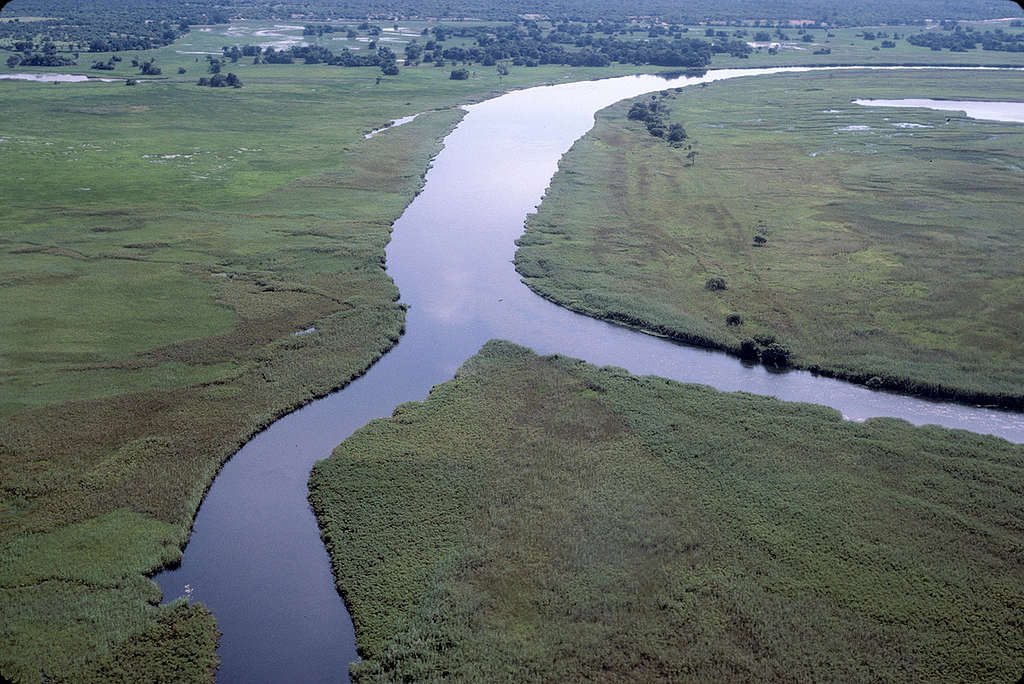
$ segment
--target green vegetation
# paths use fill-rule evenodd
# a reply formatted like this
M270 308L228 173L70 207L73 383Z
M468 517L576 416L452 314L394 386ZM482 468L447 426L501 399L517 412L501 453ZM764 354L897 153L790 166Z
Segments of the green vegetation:
M464 82L449 81L447 70L425 68L378 82L376 73L314 65L238 65L246 88L196 88L199 56L184 52L220 50L225 36L210 31L157 51L95 55L114 67L103 75L134 78L143 64L157 65L162 75L141 77L132 89L120 83L42 84L0 81L5 114L0 129L5 168L0 180L4 209L0 225L0 460L0 674L10 679L120 680L124 672L149 673L160 664L183 679L208 679L214 665L215 626L200 607L159 606L159 590L146 576L180 557L195 510L219 466L240 444L279 415L349 382L396 342L404 324L397 290L381 267L391 224L418 190L429 160L462 113L452 105L489 96L500 88L607 75L610 71L541 68L500 76L490 71ZM396 117L429 112L367 141L362 135Z
M1024 668L1024 633L1019 614L1024 595L1024 449L1003 440L887 419L847 423L833 410L602 369L559 356L541 357L508 342L491 342L422 403L409 403L358 431L312 471L311 496L342 592L353 615L362 660L351 668L358 679L406 681L440 678L480 681L540 680L831 681L1013 681Z
M203 23L198 17L207 16L209 24L239 16L257 19L320 21L374 17L383 22L395 18L453 18L459 20L470 17L492 20L513 20L524 15L549 16L556 19L567 18L622 20L633 17L661 17L671 22L717 21L722 22L757 21L784 22L804 20L859 25L882 23L922 22L926 19L962 18L989 19L1013 15L1015 10L1003 0L972 0L969 4L956 0L903 0L897 4L882 0L854 0L840 4L827 0L774 0L770 3L753 0L689 0L683 4L670 0L643 0L637 3L618 0L515 0L508 2L489 0L461 0L457 3L436 0L396 3L392 0L287 0L271 3L247 0L104 0L91 6L91 13L73 0L13 0L7 12L29 18L64 16L84 24L97 15L113 25L120 19L184 20L191 24ZM104 22L92 20L101 27Z
M218 467L242 442L278 416L350 381L396 342L404 313L382 265L389 227L417 190L429 159L462 113L452 107L516 87L647 71L657 68L597 60L583 22L546 21L517 21L538 54L480 55L481 22L403 21L391 48L371 44L385 29L368 22L339 25L337 7L108 0L87 11L65 0L15 0L0 23L1 70L44 74L48 68L122 79L116 83L42 85L0 81L4 111L0 137L5 166L0 185L0 475L0 678L86 681L136 679L208 680L215 666L216 627L203 607L180 602L164 607L149 574L179 558L193 516ZM684 45L733 45L732 52L709 47L717 63L754 65L790 60L849 61L873 54L862 36L828 57L740 48L742 26L711 36L648 22L627 22L613 31L622 54L642 57L648 40ZM282 43L309 40L313 48L246 51L235 43L260 42L273 22L247 21L189 31L187 24L225 22L234 16L288 17L292 11L308 12L302 21L335 21L334 28L283 29ZM664 112L665 138L683 150L646 138L702 171L705 130L680 106ZM702 291L711 296L733 296L744 278L724 270L701 278L696 288L718 277L727 287ZM892 55L911 60L950 60L949 55L899 41ZM785 358L786 348L764 333L752 349L763 358ZM428 113L371 140L362 135L399 116ZM756 312L728 312L731 328L758 327ZM343 70L322 60L326 44L342 53ZM978 48L955 59L993 61ZM765 255L781 243L773 231Z
M581 313L781 365L795 365L880 387L1020 408L1024 403L1024 366L1018 343L1024 333L1022 248L1017 219L1024 210L1019 193L1024 132L1022 125L972 120L955 113L916 109L869 108L851 104L851 98L1020 99L1021 75L1014 73L833 72L760 77L755 86L741 79L644 98L645 102L671 101L671 121L684 125L689 137L676 149L649 135L642 122L628 119L631 103L619 103L600 114L598 125L567 154L537 214L529 219L516 266L532 290Z

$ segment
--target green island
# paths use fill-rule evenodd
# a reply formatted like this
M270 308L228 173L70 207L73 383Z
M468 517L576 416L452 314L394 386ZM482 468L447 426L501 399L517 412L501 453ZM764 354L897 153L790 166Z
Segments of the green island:
M1004 15L1002 0L982 0L966 10L955 0L906 0L896 12L880 0L841 7L809 0L694 2L683 12L669 0L651 0L643 17L611 0L441 3L425 0L405 15L375 0L262 3L201 0L105 0L87 5L67 0L13 0L0 16L0 74L90 76L89 83L28 83L0 79L0 147L5 169L0 179L0 444L0 681L211 681L217 667L215 619L202 605L181 600L164 606L152 574L179 561L197 508L221 465L251 436L280 416L353 380L401 338L404 316L398 291L382 267L391 224L418 191L430 160L462 114L457 106L532 85L686 68L812 64L1024 64L1018 25L985 21ZM1020 453L993 440L939 431L952 450L976 442L999 469ZM356 619L368 654L399 633L399 617L371 627L365 602ZM1002 642L994 638L973 662L1005 664ZM416 120L368 140L363 134L418 112ZM289 34L272 50L258 45L261 31ZM996 142L977 141L977 157L998 155ZM710 160L701 131L696 170ZM419 597L422 576L399 591ZM694 134L681 101L672 110ZM913 35L940 36L932 46L910 40ZM518 358L523 353L493 346L488 351ZM529 626L507 638L529 641ZM1007 131L991 129L1008 145L1015 141ZM933 17L959 16L965 21L928 22ZM811 16L810 23L790 24L793 16ZM782 440L782 428L764 427Z
M759 77L755 84L737 79L617 104L600 113L597 124L563 159L537 214L530 217L515 260L526 284L542 296L582 313L781 366L794 366L883 388L1020 409L1024 404L1024 364L1018 343L1024 334L1024 247L1019 238L1021 154L1024 150L1024 125L966 118L961 112L860 106L850 100L920 98L1019 101L1024 76L1016 72L862 72L850 71ZM652 102L658 116L651 122L643 121Z
M466 681L552 680L795 681L1014 681L1024 667L1019 609L1024 599L1021 515L1024 449L996 438L884 419L847 423L832 409L634 375L560 356L541 357L510 342L492 341L422 403L411 402L356 432L313 470L310 497L357 631L362 660L351 667L355 680L416 681L438 678Z

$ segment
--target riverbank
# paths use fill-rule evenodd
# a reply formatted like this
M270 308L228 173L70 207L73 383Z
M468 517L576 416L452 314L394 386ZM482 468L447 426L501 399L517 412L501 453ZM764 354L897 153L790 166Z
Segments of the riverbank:
M403 404L390 419L372 421L313 469L310 497L342 592L351 611L363 660L351 668L356 679L424 679L443 671L455 679L768 679L1013 679L1024 657L1019 636L1007 628L1024 582L1016 559L1022 550L1017 489L1024 475L1024 451L1002 440L882 418L853 424L829 409L602 369L560 356L539 357L513 343L490 342L423 402Z
M539 294L574 311L684 341L868 385L923 396L1018 409L1024 406L1024 370L1013 343L1019 336L1020 246L1011 217L1018 215L1016 153L1024 144L1022 127L926 110L871 109L850 104L852 98L911 92L924 96L1012 99L1019 93L1020 73L974 72L970 74L892 71L883 79L846 72L767 77L754 84L740 80L674 93L662 100L689 135L680 148L648 134L642 123L625 118L630 104L619 104L600 114L597 126L566 155L536 215L530 217L515 260L526 284Z
M5 203L2 231L3 390L1 396L0 596L10 617L0 629L0 672L13 679L37 675L88 680L116 659L124 668L165 665L186 680L207 680L216 664L214 619L200 607L160 606L160 592L148 576L180 559L197 508L221 464L247 440L278 417L355 379L398 341L405 309L382 266L392 224L419 189L430 160L463 112L452 106L487 96L504 85L498 77L457 84L440 70L425 69L379 84L365 71L300 65L274 66L246 75L244 89L200 89L190 74L128 88L120 83L38 84L0 81L7 113L0 139L8 166L0 184ZM569 79L574 71L555 67L509 76L507 87ZM424 110L415 121L366 141L362 134L383 121ZM171 47L155 53L164 67L194 64ZM93 549L88 555L68 554L77 547Z

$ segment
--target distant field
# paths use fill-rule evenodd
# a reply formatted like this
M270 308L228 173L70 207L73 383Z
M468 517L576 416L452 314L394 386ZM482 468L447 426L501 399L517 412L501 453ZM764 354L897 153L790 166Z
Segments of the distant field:
M934 24L930 26L887 26L838 28L830 30L808 29L811 40L806 43L797 28L783 29L786 38L782 39L773 34L775 29L745 27L749 34L742 39L753 43L757 31L767 31L773 35L769 43L777 43L776 54L771 54L768 45L762 42L752 55L744 60L724 55L716 55L714 66L745 66L821 64L903 64L1024 65L1024 53L984 50L979 46L966 52L934 51L926 47L912 45L905 39L911 35L944 31ZM970 22L979 32L1001 30L1014 34L1024 32L1024 28L1011 27L1010 21ZM1007 16L1014 16L1013 6L1007 3ZM893 47L881 47L886 40L893 42ZM734 27L714 27L732 32ZM691 30L702 36L704 28ZM865 35L875 35L874 40L865 40ZM813 54L828 49L830 54Z
M203 57L180 52L219 50L226 36L196 31L175 45L150 53L126 53L114 72L74 71L106 76L139 76L130 60L154 57L163 74L133 87L118 83L43 84L0 81L0 149L5 165L0 178L0 601L0 674L13 679L47 676L82 681L173 673L176 679L208 680L213 664L214 625L208 613L196 607L158 608L159 590L145 575L179 558L195 511L218 466L255 431L283 413L350 381L398 340L404 317L397 290L382 268L390 226L413 196L441 139L463 114L452 105L484 98L503 88L611 74L611 70L517 69L503 79L492 69L461 82L448 80L449 70L425 68L376 82L380 69L233 64L245 87L213 89L193 85L207 70ZM362 134L399 116L432 112L369 141Z
M1020 407L1024 398L1024 367L1019 344L1024 335L1024 243L1021 238L1024 125L967 119L961 114L920 109L869 108L851 104L850 99L916 97L1020 100L1024 78L1020 73L894 72L781 75L685 89L662 100L689 136L678 149L649 134L642 123L625 118L631 103L615 105L599 115L597 127L567 153L537 215L529 219L516 264L530 288L573 310L739 353L743 340L762 352L773 342L789 349L793 365L905 391ZM711 279L722 279L723 289L709 289Z
M884 418L851 424L829 409L601 369L564 357L541 357L507 342L491 342L423 402L400 405L392 418L367 424L313 469L310 496L332 557L338 584L353 615L362 659L351 669L359 680L416 681L441 677L464 681L662 680L687 681L1014 681L1024 669L1024 633L1019 616L1024 594L1024 449L1001 440Z

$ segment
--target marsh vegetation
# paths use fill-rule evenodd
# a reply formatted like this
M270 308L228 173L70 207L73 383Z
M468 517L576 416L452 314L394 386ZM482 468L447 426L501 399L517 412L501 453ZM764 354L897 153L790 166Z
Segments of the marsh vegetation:
M391 418L371 422L313 469L310 496L334 565L338 586L351 610L363 659L351 668L356 680L410 681L442 677L460 680L845 680L1014 679L1024 659L1017 611L1023 588L1021 514L1024 450L1003 440L886 419L848 423L832 410L599 368L560 356L540 357L509 342L491 342L423 402L400 405Z
M19 0L5 7L0 36L7 69L41 77L53 69L117 78L125 82L42 85L2 81L0 271L0 676L11 679L201 681L213 678L217 631L205 608L181 600L165 606L150 574L179 560L197 507L219 467L246 439L281 415L351 381L402 335L404 310L382 264L391 224L418 190L430 159L462 113L453 107L513 88L655 70L662 61L755 65L816 62L949 61L952 55L901 40L883 52L853 28L794 28L778 49L738 46L754 35L752 22L706 35L683 23L725 12L720 3L692 4L697 17L672 16L673 27L608 12L608 3L569 3L550 21L523 20L520 6L469 1L464 8L503 23L435 22L443 8L425 1L416 20L365 22L373 1L345 5L364 16L358 23L337 5L106 1L84 13L77 3ZM496 562L488 554L495 533L511 545L531 520L550 516L582 539L549 579L541 602L580 643L608 647L615 673L772 673L772 667L855 676L855 665L817 663L808 644L777 661L750 655L721 672L706 658L784 651L744 603L748 596L800 639L818 626L800 626L779 597L827 616L808 585L842 596L822 561L864 541L857 530L812 554L801 547L818 518L839 527L860 500L823 512L808 498L844 478L812 460L780 490L808 507L798 526L779 517L756 538L717 519L740 504L735 499L705 500L703 512L669 490L678 482L677 462L659 452L702 443L710 454L743 431L745 441L708 472L730 475L726 463L784 452L809 427L840 435L827 444L900 445L880 468L925 470L905 499L924 542L967 544L964 562L940 577L924 573L933 611L913 624L902 593L881 628L840 600L867 660L897 677L922 671L950 606L965 607L962 637L987 644L977 653L953 649L964 678L1021 656L989 629L994 607L977 593L1018 601L1019 570L999 554L1019 552L1018 510L1019 449L964 433L917 431L887 420L849 427L828 411L741 398L734 404L705 389L684 400L671 383L586 368L565 360L541 360L499 343L466 367L458 383L498 380L505 361L524 376L479 386L464 427L443 437L480 453L475 440L499 418L488 402L504 397L517 408L489 459L508 456L515 468L494 499L482 485L505 470L468 461L471 478L448 463L403 491L360 503L362 516L392 496L420 512L443 513L419 540L439 531L452 535L425 551L384 524L354 527L324 479L336 465L325 465L315 497L329 537L357 531L362 555L335 559L371 656L359 673L537 674L537 657L560 656L552 677L594 667L549 639L518 596L554 540L533 540ZM680 98L664 116L665 140L695 145L682 151L641 131L660 156L685 153L691 171L703 171L718 106L732 129L743 129L740 101L721 94L701 109ZM998 255L970 285L985 296L984 326L972 339L985 350L1018 331L985 315L1020 316L999 286L1019 254L1006 225L984 233ZM980 129L957 119L955 144L968 143L968 170L993 172L994 186L955 188L987 201L1016 178L1002 165L1019 134L1002 127ZM730 557L748 571L771 566L760 551L781 546L809 569L794 579L775 567L777 595L713 570ZM524 493L557 470L563 452L583 459L571 478L584 477L598 499L554 489L543 493L544 512L519 519ZM695 411L683 441L671 410L622 394L658 416L652 423L606 398L605 381L667 392L664 399ZM677 626L690 594L702 616L687 634L713 654L686 664L666 650L665 625ZM789 249L778 210L761 205L744 230L766 259ZM478 619L476 586L495 579L519 622L507 634ZM723 298L752 290L748 271L724 269L693 281L701 296ZM682 548L683 578L662 591L653 566L634 567L634 560ZM914 20L953 4L915 1L890 18L887 3L864 3L859 20ZM494 511L487 538L464 536L450 505ZM779 97L809 106L823 93L788 85L757 104L781 118ZM350 581L350 561L363 557L408 574ZM907 547L877 555L903 569L935 556L906 539ZM756 461L726 481L772 499ZM769 328L759 311L731 307L724 319L730 329ZM940 232L929 238L953 250L966 273L977 244ZM856 250L867 278L882 278L896 256ZM954 57L965 63L1022 61L1021 54L984 51L981 44ZM752 336L758 356L785 341L802 364L805 346L765 332ZM977 570L976 549L993 554L963 601L949 592ZM930 527L926 512L968 530L952 541ZM795 2L786 2L762 26L785 33ZM420 111L415 121L367 140L364 133ZM751 128L742 135L802 158L783 137L769 142ZM874 170L850 166L854 185L874 188ZM909 96L907 88L864 88L856 96ZM452 620L490 629L462 642ZM659 493L650 503L637 500L638 473ZM893 653L872 652L867 645L878 636L895 640ZM608 539L617 555L605 569L595 549ZM614 585L635 597L591 595L590 588ZM879 572L857 577L857 589L875 590ZM1020 391L1011 359L999 380ZM430 555L466 541L465 557ZM947 161L954 144L933 140L931 149ZM422 465L413 457L396 466L404 478ZM830 52L827 57L789 46L790 39ZM276 24L298 10L306 27ZM426 643L438 658L413 666ZM428 410L409 405L397 413L418 419ZM606 512L593 505L610 490L614 504ZM373 603L392 590L406 604ZM668 621L646 620L653 600ZM677 504L699 523L679 526ZM624 477L608 491L598 473ZM851 21L845 9L816 18ZM943 213L955 198L931 197ZM975 506L945 500L966 493ZM512 670L500 659L517 648ZM681 48L653 55L649 45ZM769 518L747 517L748 530ZM875 606L894 598L881 589Z
M884 74L837 72L769 76L750 84L741 79L640 100L671 111L671 120L685 126L699 163L650 136L642 124L629 118L637 103L618 103L601 114L597 126L566 155L537 215L530 218L516 260L525 282L540 294L580 312L778 365L794 365L884 388L1020 408L1024 375L1017 342L1022 334L1021 284L1024 277L1016 217L1023 211L1018 191L1024 131L1021 126L923 109L864 108L849 103L855 97L884 97L888 91L953 99L985 94L995 100L1019 97L1018 73L892 72Z
M7 167L0 184L6 207L0 223L0 309L2 316L0 407L0 592L5 618L0 629L0 672L7 677L91 678L115 660L124 668L174 668L181 652L191 667L180 679L207 680L215 664L213 619L199 607L159 606L160 591L146 576L179 559L195 511L220 464L263 425L358 376L400 338L404 315L397 290L381 266L391 225L419 188L429 161L462 112L450 106L498 88L498 79L453 85L442 70L424 70L400 83L376 83L373 74L312 66L264 65L241 90L196 88L193 74L173 75L198 58L180 52L207 46L196 37L152 54L165 73L159 81L46 85L0 81L6 113L0 142ZM504 79L509 86L575 77L571 70L542 69ZM424 111L415 121L369 140L362 136L381 122ZM137 74L127 53L111 74Z

